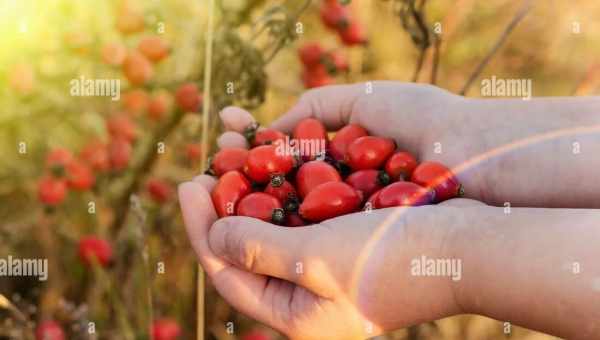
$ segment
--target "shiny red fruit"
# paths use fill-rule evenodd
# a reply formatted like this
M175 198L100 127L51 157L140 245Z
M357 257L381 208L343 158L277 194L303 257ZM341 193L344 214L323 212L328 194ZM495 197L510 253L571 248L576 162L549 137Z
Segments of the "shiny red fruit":
M111 168L112 170L119 171L124 169L128 166L131 156L132 152L132 148L131 143L127 140L123 138L114 138L110 143L108 149L109 156Z
M305 118L296 125L293 131L293 136L295 144L295 148L299 151L299 155L303 159L313 159L317 156L325 153L328 139L327 131L322 123L318 119L312 118Z
M339 30L338 29L338 33L343 43L348 46L358 45L362 45L367 43L367 38L362 25L356 22L352 21L347 25Z
M309 161L311 162L304 163L298 170L296 174L296 186L300 197L304 198L313 190L318 186L324 183L331 182L341 182L342 180L340 175L333 166L323 161Z
M428 161L418 165L413 172L411 177L411 181L427 188L433 189L435 192L435 202L440 202L459 196L463 196L463 190L461 185L453 173L445 166L438 162Z
M385 165L385 170L390 177L391 177L393 181L404 180L409 180L414 170L417 166L417 161L413 155L407 152L402 151L394 154L388 159Z
M370 196L365 203L364 210L372 210L376 209L375 202L376 201L378 196L381 192L382 189L381 189L370 195Z
M175 95L175 99L180 109L186 112L195 112L199 111L202 103L202 97L200 92L196 84L192 83L187 83L181 85L176 91Z
M37 327L35 332L36 340L62 340L66 339L65 333L60 325L55 321L51 320L47 320L40 323Z
M390 177L383 171L371 169L365 170L360 170L353 173L346 178L345 182L352 186L355 189L362 192L364 198L370 197L373 193L379 190L390 183Z
M314 66L319 64L323 55L324 55L324 51L320 44L316 42L312 42L304 45L298 49L299 58L305 67L310 68L314 67Z
M110 166L110 162L107 145L99 141L92 141L85 146L80 152L79 157L88 165L95 171L103 172L109 170Z
M175 340L179 338L182 332L180 327L176 320L168 318L163 318L154 321L152 325L152 340Z
M298 213L287 213L286 216L285 222L285 226L290 227L297 227L304 226L307 224L306 223Z
M217 152L212 159L211 164L211 168L216 176L220 176L229 171L235 170L242 171L248 157L249 153L248 149L238 148L225 148Z
M106 122L106 128L110 135L114 138L123 138L129 141L133 141L137 138L137 134L136 127L132 120L124 114L117 114L108 118Z
M63 202L66 196L67 192L67 185L65 180L54 178L49 176L41 179L38 184L38 197L39 201L46 205L55 206Z
M349 18L349 9L336 1L332 1L324 4L321 8L320 13L321 19L324 25L329 28L337 30L342 28L348 24Z
M238 171L229 171L220 177L211 194L211 197L217 213L219 217L231 216L235 215L237 203L245 196L252 192L252 188L250 183L242 173Z
M255 192L247 195L241 199L237 205L236 212L237 216L244 216L251 217L263 220L263 221L278 224L284 223L285 217L285 213L279 200L275 197L262 192Z
M374 200L374 204L376 208L383 208L399 206L417 206L431 204L433 201L433 192L412 182L394 182L381 190Z
M69 188L78 191L85 191L91 189L95 182L95 177L90 168L85 164L79 161L73 161L66 166L66 172L67 184Z
M244 167L244 171L249 178L254 181L261 184L266 183L275 175L285 175L294 167L294 159L292 155L288 154L286 149L275 145L262 145L254 148L250 150Z
M356 139L348 145L346 152L345 161L353 170L374 169L380 168L394 151L395 147L394 141L388 138L369 136L365 136Z
M293 185L285 179L281 179L281 177L276 177L278 178L273 178L265 188L264 192L277 198L281 202L282 206L286 204L290 198L294 199L297 195L296 191Z
M105 267L111 262L113 254L111 245L105 240L94 236L88 236L80 238L78 245L78 255L81 261L87 266L91 266L95 262L101 266Z
M266 128L261 130L257 130L251 142L252 146L254 147L262 145L273 144L277 141L285 141L286 135L280 131L270 128Z
M158 178L154 178L147 181L146 188L151 198L157 203L164 203L168 201L172 195L173 190L170 184L166 181Z
M299 213L304 219L315 222L319 222L331 218L351 213L357 211L362 200L361 195L353 188L349 185L343 182L327 182L316 187L306 196L299 209Z
M361 126L357 124L350 124L345 126L336 133L329 144L328 148L331 156L336 160L344 160L347 148L353 141L361 137L367 136L368 132Z

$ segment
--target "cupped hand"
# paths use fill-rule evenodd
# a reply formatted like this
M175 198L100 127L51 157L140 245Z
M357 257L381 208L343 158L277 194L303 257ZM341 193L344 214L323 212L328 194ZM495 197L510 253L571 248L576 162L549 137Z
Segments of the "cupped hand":
M433 257L451 256L453 249L446 241L451 230L442 228L446 213L456 207L430 207L385 209L343 216L305 227L285 228L246 217L229 217L218 220L209 193L216 182L211 176L201 175L179 186L179 196L187 231L202 265L218 291L236 309L296 339L347 339L371 337L389 330L457 313L461 308L455 299L451 283L445 278L423 280L409 275L410 261L423 255ZM327 87L307 92L296 106L274 123L273 127L288 132L301 119L313 116L323 121L327 128L334 130L350 122L361 124L372 134L392 137L410 151L419 150L425 136L416 134L405 126L426 126L440 114L435 108L439 101L451 100L452 95L433 87L383 82ZM229 106L220 113L227 132L218 138L219 147L247 147L240 133L253 119L249 112ZM444 203L459 206L480 204L474 201L462 199Z

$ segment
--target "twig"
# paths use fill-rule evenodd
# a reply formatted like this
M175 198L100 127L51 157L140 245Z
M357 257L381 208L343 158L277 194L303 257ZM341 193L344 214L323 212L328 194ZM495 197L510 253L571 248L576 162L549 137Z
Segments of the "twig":
M412 82L417 82L423 65L426 53L427 48L420 48L419 53L419 54L411 79Z
M437 79L438 71L440 56L440 48L442 40L442 39L438 34L434 34L433 56L431 71L430 83L434 85L437 83Z
M499 49L504 43L510 34L518 24L525 16L531 8L531 0L524 0L523 5L519 11L515 15L501 34L491 49L480 63L475 69L466 82L460 92L461 95L465 95L473 83L479 76L483 70L487 65Z
M214 16L215 0L209 0L207 34L205 44L205 59L204 72L203 95L203 108L202 125L201 146L203 156L201 162L201 169L205 169L207 165L208 138L210 118L211 92L212 60L214 37ZM204 315L205 291L205 279L203 267L198 263L197 270L196 292L197 290L196 305L197 316L196 337L197 340L203 340L205 324Z
M270 54L265 60L264 64L265 66L269 64L283 47L284 47L287 41L288 40L286 36L282 37L279 37L278 41L277 39L277 44L273 50ZM289 22L297 21L298 19L302 14L309 6L311 4L311 0L306 0L297 12L291 17L290 16Z

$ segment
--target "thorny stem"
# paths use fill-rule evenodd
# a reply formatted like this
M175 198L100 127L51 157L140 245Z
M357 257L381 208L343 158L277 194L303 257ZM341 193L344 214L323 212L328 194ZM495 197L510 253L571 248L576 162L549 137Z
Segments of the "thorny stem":
M460 92L461 95L465 95L473 83L479 76L483 70L487 65L499 49L504 43L510 34L529 11L531 8L531 0L524 0L523 5L519 11L515 15L506 27L497 40L491 49L484 58L475 69L466 82Z

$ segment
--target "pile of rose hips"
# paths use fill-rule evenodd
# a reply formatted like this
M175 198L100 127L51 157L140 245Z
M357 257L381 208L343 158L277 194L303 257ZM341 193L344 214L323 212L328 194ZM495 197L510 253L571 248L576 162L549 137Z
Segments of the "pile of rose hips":
M252 217L276 224L293 227L300 226L359 211L400 206L415 206L438 203L462 194L462 188L453 173L441 163L429 161L418 163L414 156L405 151L396 150L396 144L392 139L368 135L367 131L359 125L351 124L342 128L329 140L327 131L318 119L308 118L299 122L294 129L291 137L271 128L259 128L255 125L248 127L245 134L252 146L250 150L239 148L224 148L213 156L208 173L218 176L218 181L212 192L212 200L219 217L238 215Z

